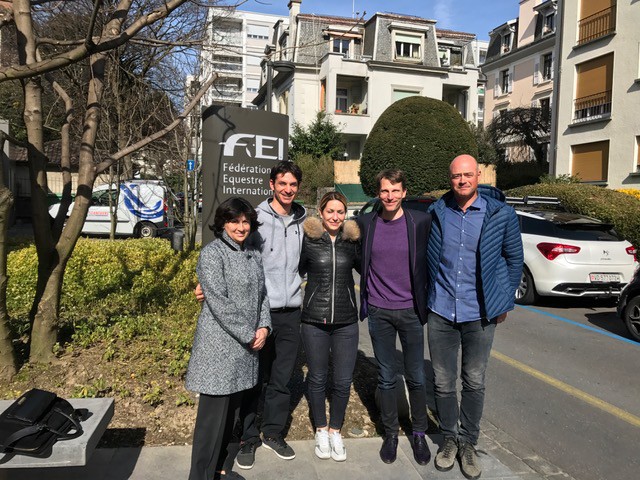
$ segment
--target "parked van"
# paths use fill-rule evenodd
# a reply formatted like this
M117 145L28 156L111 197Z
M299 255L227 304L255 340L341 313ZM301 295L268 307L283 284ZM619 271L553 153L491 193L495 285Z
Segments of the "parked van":
M111 227L111 219L109 203L109 194L114 204L118 196L116 235L133 236L141 238L149 238L154 237L162 230L171 227L173 222L172 210L172 204L169 200L169 193L162 181L152 180L132 180L119 184L119 195L117 195L116 186L102 185L94 188L90 205L82 232L88 234L100 234L109 235ZM58 212L60 203L49 207L49 213L54 219ZM73 207L73 203L69 209L68 216Z

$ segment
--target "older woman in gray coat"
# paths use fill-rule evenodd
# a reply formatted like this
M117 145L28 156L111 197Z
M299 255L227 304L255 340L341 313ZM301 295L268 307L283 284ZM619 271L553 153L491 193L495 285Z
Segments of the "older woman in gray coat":
M191 465L189 480L234 479L243 478L237 474L223 468L227 448L238 413L243 393L258 383L258 352L263 347L271 325L270 312L260 254L245 245L246 237L258 227L257 214L248 202L240 198L230 198L217 208L212 228L217 238L201 250L196 270L206 298L199 317L186 378L186 388L200 394L194 434Z

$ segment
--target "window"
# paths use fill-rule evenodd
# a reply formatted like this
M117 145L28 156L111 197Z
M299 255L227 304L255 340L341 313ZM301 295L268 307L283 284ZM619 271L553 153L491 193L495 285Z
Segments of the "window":
M550 12L545 15L543 21L543 35L545 35L551 33L555 31L555 12Z
M351 40L349 39L334 38L332 41L332 51L335 53L340 53L346 58L350 58L349 51L350 53L350 48Z
M337 88L336 91L336 113L348 113L348 89L344 88Z
M609 54L577 65L577 80L576 97L574 103L574 122L605 117L610 116L611 112L612 87L613 67L613 54Z
M572 146L572 164L571 175L579 177L583 182L596 181L607 181L609 148L609 140Z
M418 61L422 59L421 52L421 38L417 36L395 33L395 59Z
M260 85L260 81L261 80L257 79L248 78L246 82L246 91L249 93L257 93L259 89Z
M251 25L247 25L247 38L253 39L264 40L269 40L270 28L267 26Z
M440 67L463 66L462 56L462 52L461 48L457 47L453 47L439 46Z
M542 98L539 100L539 104L541 111L543 117L548 119L550 115L550 108L551 106L550 97L546 97L548 98Z
M542 56L542 77L543 81L547 81L553 79L553 62L552 53L548 53Z
M420 92L412 90L393 89L393 96L392 101L395 102L404 98L421 95L420 94Z
M497 95L502 95L511 92L512 84L511 75L508 69L500 72L499 77L499 83L496 84Z
M580 0L580 19L578 23L578 45L592 41L614 32L616 27L616 0Z
M483 49L479 51L479 65L481 65L485 63L487 55L487 51Z
M511 48L512 38L513 36L511 32L502 35L501 48L501 52L503 53L507 53L509 52Z

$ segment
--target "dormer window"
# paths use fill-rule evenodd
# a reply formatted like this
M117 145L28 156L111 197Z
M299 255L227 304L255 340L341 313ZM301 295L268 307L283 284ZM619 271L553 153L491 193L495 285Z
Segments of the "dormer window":
M346 58L350 58L351 44L351 39L339 38L332 38L332 52L342 54Z
M543 29L542 34L544 35L555 32L555 11L551 11L553 12L549 12L544 15L543 24Z
M422 37L418 35L414 35L401 33L395 33L394 39L395 47L395 60L416 61L422 61Z
M502 53L508 53L511 49L513 35L511 32L507 32L502 35L501 50Z
M459 47L439 46L439 51L440 67L450 67L463 66L462 57L462 49Z

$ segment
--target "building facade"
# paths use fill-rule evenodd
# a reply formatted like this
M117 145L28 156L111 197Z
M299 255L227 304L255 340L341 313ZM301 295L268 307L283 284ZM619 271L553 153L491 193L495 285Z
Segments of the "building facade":
M344 159L359 159L367 136L378 118L391 103L408 96L420 95L443 100L453 105L467 121L478 122L478 100L479 70L474 55L474 34L437 29L436 21L410 16L385 13L376 13L368 20L300 13L301 0L290 0L290 14L288 22L280 22L274 27L276 43L270 59L274 67L272 84L273 94L272 99L267 99L266 75L254 103L263 109L269 100L274 111L290 115L292 121L307 126L320 110L332 115L335 122L341 124L347 142ZM277 63L283 61L293 62L296 68L277 72Z
M520 0L519 17L508 21L491 31L486 60L482 67L487 83L487 93L485 97L485 112L484 125L486 127L503 112L520 107L539 107L548 118L551 113L554 82L554 48L556 39L557 0ZM504 143L506 158L513 161L525 161L532 160L532 152L517 139L511 139Z
M201 56L201 78L208 78L213 73L217 73L218 77L213 86L205 95L202 101L203 105L224 104L253 108L252 101L260 88L262 70L261 65L264 55L265 46L273 43L274 25L284 21L286 25L287 18L273 15L241 11L230 8L212 8L209 12L209 35Z
M640 2L617 2L613 0L559 0L559 22L561 26L557 50L561 75L556 84L556 109L553 119L552 140L555 144L550 171L557 175L568 174L579 177L583 181L607 186L611 188L638 188L640 183L640 53Z

